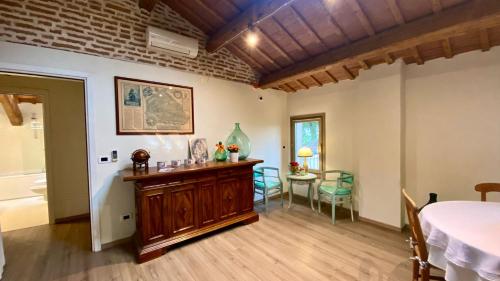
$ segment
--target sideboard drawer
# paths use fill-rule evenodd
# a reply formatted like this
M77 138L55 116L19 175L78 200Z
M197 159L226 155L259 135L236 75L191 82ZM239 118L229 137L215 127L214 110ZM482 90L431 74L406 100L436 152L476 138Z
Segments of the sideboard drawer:
M252 169L246 168L234 168L230 169L224 169L217 172L217 177L222 178L238 176L248 174L252 174Z

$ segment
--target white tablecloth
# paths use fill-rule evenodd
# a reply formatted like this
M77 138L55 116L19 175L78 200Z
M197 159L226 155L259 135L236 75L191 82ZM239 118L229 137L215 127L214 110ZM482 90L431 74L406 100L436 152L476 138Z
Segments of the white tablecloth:
M488 202L455 201L433 203L427 206L420 212L420 218L424 235L426 239L429 251L429 261L436 266L446 270L446 281L500 281L500 203Z

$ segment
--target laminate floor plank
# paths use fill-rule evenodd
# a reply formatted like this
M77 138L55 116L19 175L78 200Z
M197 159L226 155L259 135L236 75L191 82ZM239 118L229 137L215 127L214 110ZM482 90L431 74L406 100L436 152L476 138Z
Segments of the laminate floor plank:
M88 222L40 226L3 233L6 261L2 280L27 281L35 280L82 281L121 281L180 280L184 281L211 280L223 281L270 280L328 280L351 281L358 280L397 281L410 279L409 249L405 240L406 234L396 232L358 221L351 222L345 213L339 212L336 225L332 225L327 211L323 214L313 213L306 204L296 204L290 209L280 207L279 200L271 200L268 213L263 211L262 205L257 204L255 209L260 213L260 220L255 223L225 229L213 234L192 240L170 249L160 258L141 264L136 263L132 245L124 244L96 253L90 252L90 227Z

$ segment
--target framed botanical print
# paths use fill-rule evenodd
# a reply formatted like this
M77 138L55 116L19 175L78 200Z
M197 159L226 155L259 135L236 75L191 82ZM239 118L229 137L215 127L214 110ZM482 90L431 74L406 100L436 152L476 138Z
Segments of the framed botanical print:
M116 128L118 135L165 134L194 134L193 90L193 88L184 86L120 77L115 77Z

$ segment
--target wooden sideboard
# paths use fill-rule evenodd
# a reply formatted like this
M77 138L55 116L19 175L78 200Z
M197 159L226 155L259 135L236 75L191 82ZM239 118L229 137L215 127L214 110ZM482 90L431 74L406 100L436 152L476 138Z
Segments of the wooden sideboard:
M135 241L137 252L137 261L141 263L163 255L171 245L235 224L246 224L258 221L258 215L253 209L254 200L253 191L253 165L264 162L261 160L247 159L237 163L223 162L210 162L188 166L181 166L169 172L159 172L155 166L146 170L135 171L128 169L121 171L123 181L135 181L136 225Z

